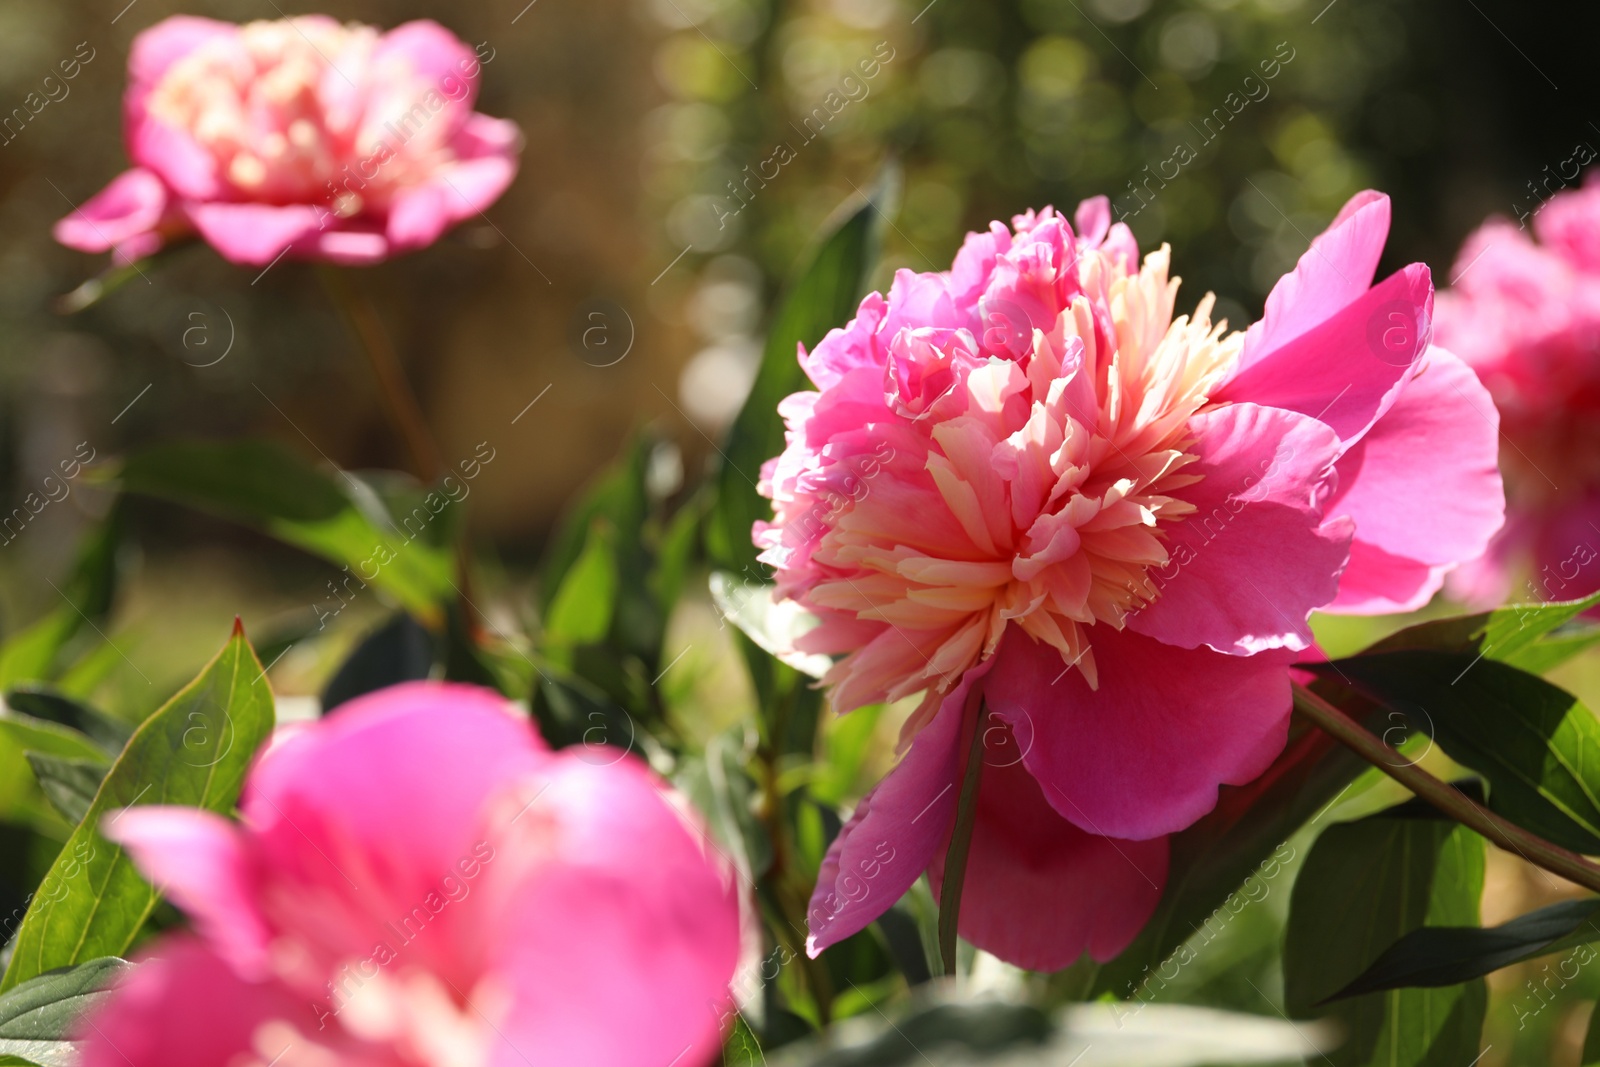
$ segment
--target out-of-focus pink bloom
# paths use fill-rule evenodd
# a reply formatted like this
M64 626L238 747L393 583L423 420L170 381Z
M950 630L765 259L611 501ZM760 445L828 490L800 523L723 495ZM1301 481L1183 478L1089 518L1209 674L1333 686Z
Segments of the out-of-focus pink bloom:
M1508 523L1481 559L1465 566L1452 579L1452 592L1486 607L1508 598L1533 601L1572 599L1600 589L1600 181L1591 179L1583 188L1556 193L1533 217L1532 234L1503 219L1490 220L1466 240L1457 259L1454 286L1438 295L1438 336L1476 370L1499 407L1506 443L1500 459L1508 484Z
M525 1067L529 1063L704 1065L715 1056L740 945L739 906L729 870L709 854L701 831L645 767L629 758L604 766L544 748L525 718L510 713L496 695L466 686L414 683L371 694L271 748L252 770L241 804L243 825L191 808L126 808L104 828L195 922L196 932L161 940L83 1027L83 1067L201 1067L250 1062L306 1067L351 1064L439 1067Z
M238 25L190 16L172 16L138 35L131 49L124 115L127 149L135 166L55 225L57 241L85 252L113 251L117 263L134 261L195 230L227 259L241 264L264 265L282 254L345 263L370 263L430 244L452 225L481 212L499 197L515 175L521 134L513 123L473 112L482 62L474 51L433 21L413 21L388 32L316 15Z
M762 470L776 518L754 531L779 588L822 620L798 641L802 651L842 655L826 678L837 709L925 694L907 726L905 758L859 805L829 852L810 911L813 952L864 928L927 870L937 890L956 809L957 781L980 700L992 714L959 932L972 943L1034 970L1116 955L1138 932L1159 899L1168 860L1167 838L1213 808L1220 784L1249 782L1282 750L1291 706L1289 665L1311 646L1310 611L1397 612L1426 603L1452 566L1479 553L1503 518L1493 404L1465 364L1429 343L1432 285L1419 264L1371 285L1390 219L1388 198L1368 192L1355 198L1270 295L1264 319L1242 335L1210 322L1211 297L1178 318L1166 247L1143 259L1103 197L1083 203L1073 226L1049 209L969 237L947 273L898 272L888 296L869 294L855 319L800 357L817 390L783 400L788 448Z

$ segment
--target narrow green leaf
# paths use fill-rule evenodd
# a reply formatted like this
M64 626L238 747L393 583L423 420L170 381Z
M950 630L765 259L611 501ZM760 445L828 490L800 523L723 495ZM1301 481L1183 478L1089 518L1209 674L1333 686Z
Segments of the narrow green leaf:
M439 603L453 593L454 559L430 532L438 514L452 506L442 494L428 494L439 506L437 510L424 506L406 515L392 515L369 484L343 472L325 473L274 444L252 441L190 442L160 445L128 457L114 474L126 492L159 498L243 524L349 569L328 599L330 613L336 613L346 596L358 593L366 583L389 594L405 607L423 618L436 618Z
M1559 602L1512 604L1485 613L1426 621L1406 628L1378 642L1365 651L1371 653L1416 650L1463 652L1505 662L1527 653L1559 628L1600 603L1600 591L1590 596L1576 600Z
M0 997L0 1065L8 1056L43 1067L74 1067L77 1061L76 1049L71 1041L78 1019L100 999L131 965L118 958L97 958L76 966L41 975L15 986Z
M618 591L618 570L614 554L613 539L606 522L598 519L591 528L583 550L563 579L546 615L544 630L547 639L568 647L602 642L609 632Z
M60 757L107 761L107 755L86 736L73 729L29 716L10 713L0 713L0 733L25 752L34 752Z
M57 724L87 736L102 753L113 758L120 753L133 731L133 726L125 721L113 718L60 692L39 685L15 688L6 694L6 703L12 711Z
M91 532L80 547L73 569L60 588L62 603L27 628L8 638L0 650L0 689L9 689L21 682L53 679L63 665L60 661L64 650L85 627L99 623L110 611L117 584L117 553L123 529L123 509L119 501L100 525Z
M1528 913L1497 927L1425 927L1411 931L1386 949L1360 976L1330 997L1329 1001L1387 989L1448 986L1464 982L1518 962L1600 940L1600 897L1562 902Z
M61 815L74 827L83 820L110 766L104 758L83 759L63 758L29 751L27 758L46 797Z
M1580 1067L1600 1067L1600 1003L1591 1013L1588 1027L1580 1056Z
M1342 1022L1348 1038L1328 1059L1335 1066L1420 1067L1424 1064L1469 1063L1477 1056L1487 996L1482 979L1450 988L1372 993L1319 1009L1317 1004L1359 976L1392 942L1424 925L1476 925L1483 886L1485 846L1482 839L1468 830L1407 805L1371 817L1330 827L1318 838L1293 886L1283 957L1285 1006L1291 1016L1328 1015Z
M1498 661L1468 653L1421 651L1366 653L1340 661L1308 666L1326 680L1345 685L1409 719L1412 728L1433 738L1450 758L1482 775L1489 782L1489 807L1513 822L1563 846L1585 854L1600 854L1600 720L1574 697L1545 680Z
M126 952L160 899L156 890L141 879L121 849L98 834L100 821L131 805L172 804L195 806L221 813L232 812L252 756L271 731L274 717L271 694L262 667L237 624L232 638L200 675L139 727L104 780L81 824L73 833L42 884L16 938L12 960L0 985L1 992L53 969Z
M811 386L798 361L798 345L814 346L833 328L843 328L855 314L879 253L879 237L883 219L894 211L891 190L897 177L886 169L865 202L858 200L845 206L780 303L769 328L761 365L748 397L728 434L716 479L717 500L708 532L712 558L722 567L753 581L763 572L750 536L754 522L771 517L771 506L755 489L762 464L784 448L784 425L775 408L784 397Z

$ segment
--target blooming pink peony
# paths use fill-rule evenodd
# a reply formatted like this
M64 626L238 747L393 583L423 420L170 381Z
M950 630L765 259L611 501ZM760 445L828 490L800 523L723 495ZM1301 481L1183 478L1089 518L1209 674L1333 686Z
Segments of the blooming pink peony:
M173 16L139 34L132 47L124 109L127 147L135 166L56 225L55 236L63 244L87 252L113 251L118 264L149 255L174 238L196 231L231 262L261 265L283 254L346 263L369 263L430 244L452 225L485 209L501 195L515 174L521 134L513 123L473 112L482 61L471 49L433 21L411 21L389 32L316 15L238 25L190 16Z
M1283 748L1291 705L1289 665L1311 645L1310 611L1395 612L1426 603L1452 565L1479 554L1503 518L1493 404L1464 363L1429 343L1432 290L1428 269L1417 264L1371 286L1390 220L1388 198L1367 192L1353 199L1268 298L1264 320L1240 335L1210 321L1211 296L1178 318L1166 247L1143 259L1103 197L1082 204L1074 228L1049 208L969 236L948 273L899 272L887 297L869 294L854 320L800 357L817 390L783 400L788 448L762 470L777 518L754 532L779 588L822 620L798 642L803 651L842 655L825 679L838 709L925 694L905 729L909 747L899 765L859 805L828 853L811 909L813 953L867 926L927 870L938 891L971 726L981 700L992 713L959 931L971 942L1025 968L1060 969L1082 955L1110 959L1132 939L1154 909L1167 871L1167 838L1214 806L1220 785L1256 778Z
M237 1062L302 1067L359 1064L375 1067L525 1067L530 1063L700 1067L714 1057L740 946L739 907L728 869L707 856L703 835L644 767L629 758L604 767L544 748L529 725L486 690L419 682L374 693L273 746L252 770L242 801L243 826L193 808L127 808L104 828L194 921L197 932L159 940L128 979L85 1023L82 1067L209 1067Z
M1473 601L1491 606L1515 592L1515 599L1542 601L1575 598L1600 589L1600 180L1591 179L1583 188L1556 193L1533 218L1533 235L1503 219L1489 220L1464 243L1458 259L1455 287L1439 294L1438 336L1475 369L1498 404L1507 445L1500 458L1509 483L1509 519L1487 554L1452 577L1452 590Z

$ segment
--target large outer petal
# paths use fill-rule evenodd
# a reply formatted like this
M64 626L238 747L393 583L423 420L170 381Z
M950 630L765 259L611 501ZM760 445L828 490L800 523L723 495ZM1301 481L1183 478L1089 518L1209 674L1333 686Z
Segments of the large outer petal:
M1472 370L1448 351L1433 346L1388 412L1338 463L1339 487L1327 510L1330 515L1348 515L1356 521L1356 540L1384 554L1363 553L1354 558L1335 610L1374 612L1413 608L1421 590L1404 580L1388 585L1386 576L1396 569L1385 557L1407 560L1434 569L1479 557L1503 522L1505 501L1498 467L1498 412ZM1385 565L1368 570L1368 561Z
M462 220L480 214L500 197L516 175L521 138L519 128L512 122L477 114L469 116L461 134L455 138L456 161L440 166L426 182L398 193L390 208L385 235L397 251L419 248L435 241L449 227Z
M976 820L964 885L958 933L971 943L1014 965L1037 971L1057 971L1070 965L1087 952L1097 961L1107 961L1123 950L1143 927L1159 901L1167 871L1169 845L1165 837L1142 841L1120 841L1087 833L1064 819L1047 803L1036 780L1023 768L1021 751L1007 729L996 727L987 732ZM943 856L929 869L935 895L942 899Z
M1198 511L1168 530L1169 565L1146 576L1159 590L1152 604L1128 618L1129 629L1185 649L1206 646L1224 653L1246 655L1270 648L1306 649L1313 641L1306 617L1334 598L1349 550L1350 523L1323 523L1320 500L1326 497L1341 441L1329 427L1307 415L1249 404L1236 404L1196 415L1190 422L1197 462L1185 470L1203 479L1182 494Z
M1263 771L1283 746L1291 704L1289 665L1295 654L1285 650L1265 651L1252 656L1229 656L1206 649L1181 650L1138 634L1096 626L1091 638L1100 685L1092 690L1079 670L1066 670L1059 653L1013 627L1004 638L984 690L990 709L1033 745L1025 745L1024 763L1054 808L1078 827L1096 835L1143 840L1186 828L1215 805L1218 785L1245 783Z
M262 978L267 972L272 931L259 906L260 879L244 835L232 822L208 811L184 807L150 806L125 809L108 817L101 826L102 833L128 851L142 875L191 918L212 949L243 975Z
M993 659L967 672L958 686L945 698L938 712L916 737L898 765L864 797L831 846L822 865L809 908L807 949L811 956L865 928L901 898L945 846L956 811L955 783L960 770L960 737L964 712L976 697L972 686L993 667Z
M268 265L290 248L313 239L331 219L329 213L317 206L305 204L285 205L221 202L188 204L187 213L202 236L223 257L234 263L256 266Z
M506 985L508 1009L489 1058L490 1067L526 1067L528 1061L613 1067L652 1064L706 1065L721 1047L721 1025L733 1016L729 987L741 954L741 919L733 865L724 861L694 815L676 809L650 772L632 757L610 766L589 765L579 756L563 756L527 808L520 801L500 808L511 821L491 827L488 838L503 846L479 891L491 895L478 915L494 920L480 927L489 972Z
M1297 411L1327 423L1348 443L1359 439L1398 397L1414 360L1423 352L1431 333L1432 283L1427 266L1412 263L1322 321L1261 356L1252 351L1247 337L1245 359L1212 398L1224 402L1250 402Z
M276 929L294 931L323 953L323 963L368 956L378 941L394 942L397 928L471 858L482 837L482 811L493 797L547 768L552 759L526 718L514 715L500 696L475 687L419 682L388 688L347 703L315 729L298 733L269 750L252 772L240 807L255 833L262 869L269 877L263 906ZM470 969L452 929L465 920L462 907L449 907L437 917L445 929L435 931L427 914L417 917L430 931L409 944L420 962L455 980L468 981Z
M120 263L130 262L159 249L162 239L158 229L169 211L169 196L165 185L152 171L136 167L122 173L98 193L55 224L53 235L61 244L80 251L94 253L115 249Z
M391 1062L370 1046L356 1046L332 1030L319 1030L318 1015L307 999L274 982L249 982L239 977L223 960L191 936L167 938L133 970L108 999L79 1022L80 1067L214 1067L235 1063L267 1063L299 1044L299 1057L287 1057L291 1063L318 1062L314 1056L330 1057L330 1048L318 1048L320 1041L331 1039L340 1045L335 1062L353 1067L372 1067Z
M1262 319L1249 327L1244 352L1236 373L1269 358L1361 297L1370 288L1387 236L1392 211L1388 196L1368 189L1352 197L1325 231L1317 237L1300 259L1294 271L1282 277L1268 296Z

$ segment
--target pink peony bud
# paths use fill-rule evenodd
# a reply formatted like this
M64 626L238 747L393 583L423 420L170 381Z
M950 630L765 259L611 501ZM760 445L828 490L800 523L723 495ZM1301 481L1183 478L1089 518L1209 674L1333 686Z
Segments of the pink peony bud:
M529 723L487 690L413 682L345 704L332 716L279 740L253 767L241 803L243 825L191 808L142 807L123 810L103 828L194 922L196 931L156 941L127 980L83 1023L83 1067L208 1067L232 1062L314 1067L336 1064L521 1067L529 1063L705 1065L716 1056L741 946L737 889L698 823L643 765L628 757L607 764L545 749Z

